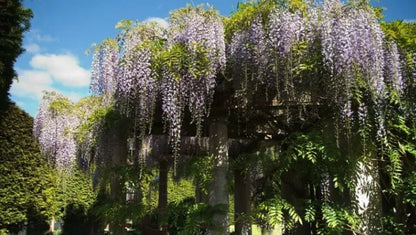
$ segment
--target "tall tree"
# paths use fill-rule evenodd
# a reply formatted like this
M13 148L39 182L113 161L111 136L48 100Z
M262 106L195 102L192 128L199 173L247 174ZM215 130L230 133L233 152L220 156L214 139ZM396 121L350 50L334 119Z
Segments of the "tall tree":
M8 93L13 80L17 76L13 66L17 57L25 50L22 48L23 34L24 32L30 28L30 20L33 15L31 10L23 7L21 0L5 0L0 2L0 51L2 52L0 56L0 108L7 105Z
M45 160L41 157L38 145L32 133L33 123L33 118L12 103L8 103L8 108L2 111L0 115L8 118L0 118L0 229L8 229L15 232L21 226L23 222L29 219L30 213L41 214L43 209L38 202L42 201L43 191L47 189L48 175L50 172Z

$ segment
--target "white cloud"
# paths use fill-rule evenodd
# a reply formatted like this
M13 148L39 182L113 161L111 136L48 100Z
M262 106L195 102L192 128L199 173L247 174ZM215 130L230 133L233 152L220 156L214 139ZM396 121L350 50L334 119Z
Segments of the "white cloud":
M144 22L155 22L162 26L163 28L167 29L169 25L168 21L165 20L165 19L157 17L149 17L151 18L147 18Z
M26 107L30 102L35 101L37 106L44 95L44 91L54 91L64 95L74 102L77 102L86 95L82 91L78 92L64 90L54 86L54 80L51 75L47 72L43 71L29 70L17 70L18 75L19 79L13 82L10 92L12 95L18 97L20 101L17 103L21 107ZM31 113L31 115L35 115L35 113Z
M18 75L19 79L18 81L14 81L13 85L11 88L10 93L17 96L22 97L28 97L34 99L41 99L43 95L43 90L54 90L51 86L53 81L49 73L41 71L27 70L17 70Z
M57 55L52 54L48 55L38 55L34 56L30 62L30 64L34 69L44 71L51 75L55 81L58 81L65 85L75 87L83 86L87 86L90 82L90 72L87 70L79 66L76 58L72 56L68 55Z
M34 43L31 43L23 47L26 49L26 52L34 54L40 52L40 46L38 44Z
M55 91L66 96L74 102L78 101L84 96L88 95L88 87L90 80L90 72L79 65L76 58L68 54L60 55L45 55L39 54L34 56L33 56L30 62L31 68L25 70L17 68L18 80L14 81L10 91L10 95L21 102L20 106L29 111L31 115L35 115L36 110L32 107L39 105L39 102L43 96L43 91Z
M404 19L403 22L408 23L416 23L416 19Z
M25 39L26 37L29 41L36 42L49 42L56 41L56 39L51 36L46 34L42 34L39 30L33 29L26 34Z

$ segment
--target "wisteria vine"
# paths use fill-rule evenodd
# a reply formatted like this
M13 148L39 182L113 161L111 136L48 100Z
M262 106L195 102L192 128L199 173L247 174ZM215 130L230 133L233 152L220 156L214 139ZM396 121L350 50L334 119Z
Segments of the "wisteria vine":
M107 39L97 46L93 56L92 67L91 91L95 94L106 96L105 105L113 103L121 113L135 118L138 122L140 135L144 136L150 130L156 102L161 99L163 118L166 124L174 152L179 151L182 125L185 111L189 111L198 133L204 120L209 114L210 105L215 91L217 75L225 69L226 63L233 79L239 83L241 89L248 89L247 83L274 89L278 102L288 105L297 102L312 81L325 92L317 96L332 107L336 112L335 117L341 125L348 126L350 118L358 117L361 123L371 113L375 113L380 135L383 135L383 114L376 110L370 110L371 102L379 106L388 86L400 93L406 85L402 77L400 53L395 43L386 38L372 9L368 7L352 7L337 0L327 0L322 5L312 6L305 13L282 6L276 6L268 12L251 12L255 15L244 20L243 27L233 28L234 31L225 33L223 20L215 9L191 6L172 12L168 30L154 23L144 23L126 24L116 39ZM34 128L36 134L46 152L58 152L53 138L63 138L56 133L63 133L62 126L74 126L62 115L53 116L47 107L51 101L49 97L41 104ZM371 98L368 102L357 95L357 91L364 87L369 91ZM56 134L43 130L43 126L53 126ZM353 104L357 99L361 99L356 108ZM67 154L73 154L68 150L61 150ZM226 42L225 35L231 35ZM249 92L255 93L255 89ZM68 145L72 148L69 140Z
M45 93L39 107L38 113L34 121L34 134L38 141L41 147L41 151L44 156L59 169L63 170L71 168L76 158L77 152L77 143L72 133L79 124L79 119L69 111L73 104L65 97L55 92Z
M403 89L400 55L394 42L390 41L385 37L375 14L371 8L363 6L354 6L346 5L338 0L328 0L319 5L311 7L307 13L290 9L286 6L276 6L265 16L263 11L252 11L253 17L245 17L250 20L239 24L246 26L226 35L232 35L227 46L227 56L233 78L242 80L242 89L247 89L244 85L248 78L255 86L259 83L273 84L277 92L276 99L281 105L289 105L297 102L303 96L302 92L310 86L310 81L317 81L312 86L321 86L320 91L324 90L326 95L316 94L320 99L328 103L335 111L336 124L348 129L351 125L350 120L354 114L360 118L366 118L368 107L354 108L352 104L355 100L360 99L359 106L376 104L380 106L388 85L398 92ZM379 106L373 106L379 128L379 134L383 135L383 123L381 110ZM366 101L356 92L364 86L370 91L372 99ZM302 73L302 71L314 71L321 71L317 73ZM321 78L315 78L316 74L320 74Z
M106 93L115 94L114 98L116 104L122 113L136 116L140 126L151 126L155 103L159 94L161 95L163 116L169 131L174 152L178 152L184 111L187 106L194 122L199 130L203 120L207 116L215 85L215 77L225 66L225 48L223 23L216 10L199 7L194 8L188 7L172 13L168 32L156 24L149 23L139 24L127 27L122 32L118 48L114 40L106 40L98 46L94 56L91 90L97 94ZM146 128L141 128L140 133L143 137Z

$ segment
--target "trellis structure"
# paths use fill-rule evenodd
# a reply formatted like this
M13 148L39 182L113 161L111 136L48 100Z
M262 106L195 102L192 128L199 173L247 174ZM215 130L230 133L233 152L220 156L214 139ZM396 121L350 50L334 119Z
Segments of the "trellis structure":
M98 45L94 54L91 90L103 97L102 105L113 105L111 126L105 136L98 136L102 143L97 146L96 154L109 155L111 164L125 164L129 152L126 142L133 139L136 146L129 150L137 150L138 159L132 159L144 168L144 155L159 156L173 155L175 169L177 158L184 152L191 154L204 151L213 157L213 178L208 202L212 206L228 204L227 179L230 157L258 152L273 146L283 150L284 144L296 132L310 131L325 122L320 132L322 139L334 138L338 154L346 154L345 159L330 161L353 164L363 163L380 153L375 145L382 145L387 137L384 106L389 94L400 94L413 77L405 77L401 69L400 55L395 42L384 36L373 9L363 1L353 1L348 6L336 0L330 0L318 5L306 0L297 5L295 1L261 1L254 3L241 4L239 10L226 20L224 29L223 20L213 8L189 7L172 12L170 26L167 30L155 24L122 21L119 25L120 33L115 39L107 39ZM298 212L308 209L295 200L291 200L287 195L294 194L301 198L315 197L326 202L355 201L348 192L339 189L343 187L335 173L328 171L319 177L320 182L308 182L290 168L282 177L281 194ZM235 192L246 192L236 194L236 211L239 217L249 208L249 188L240 180L249 178L243 169L235 169ZM226 234L228 230L227 212L219 210L212 217L218 226L209 229L209 234ZM300 222L298 214L284 200L279 208L288 210L292 217L287 223ZM247 234L251 232L246 223L237 222L236 233ZM112 190L116 196L120 190L120 182L114 179ZM305 225L296 225L299 234L313 229ZM355 142L364 154L356 154L349 150ZM302 156L313 163L318 156ZM325 203L322 207L323 212L333 210ZM42 124L41 111L36 122ZM315 187L313 192L307 192L307 187ZM282 211L275 221L282 220ZM100 127L98 123L89 127ZM374 220L368 223L379 223Z

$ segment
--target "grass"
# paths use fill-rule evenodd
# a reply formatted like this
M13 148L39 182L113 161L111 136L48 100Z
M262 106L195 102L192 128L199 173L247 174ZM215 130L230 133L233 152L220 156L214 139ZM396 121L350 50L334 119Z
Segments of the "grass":
M253 224L252 227L252 235L262 235L261 230L260 226L259 226L255 224ZM268 235L282 235L281 228L278 226L276 226L274 231L271 233L266 234ZM230 228L230 232L233 232L234 230L234 225L231 225Z

